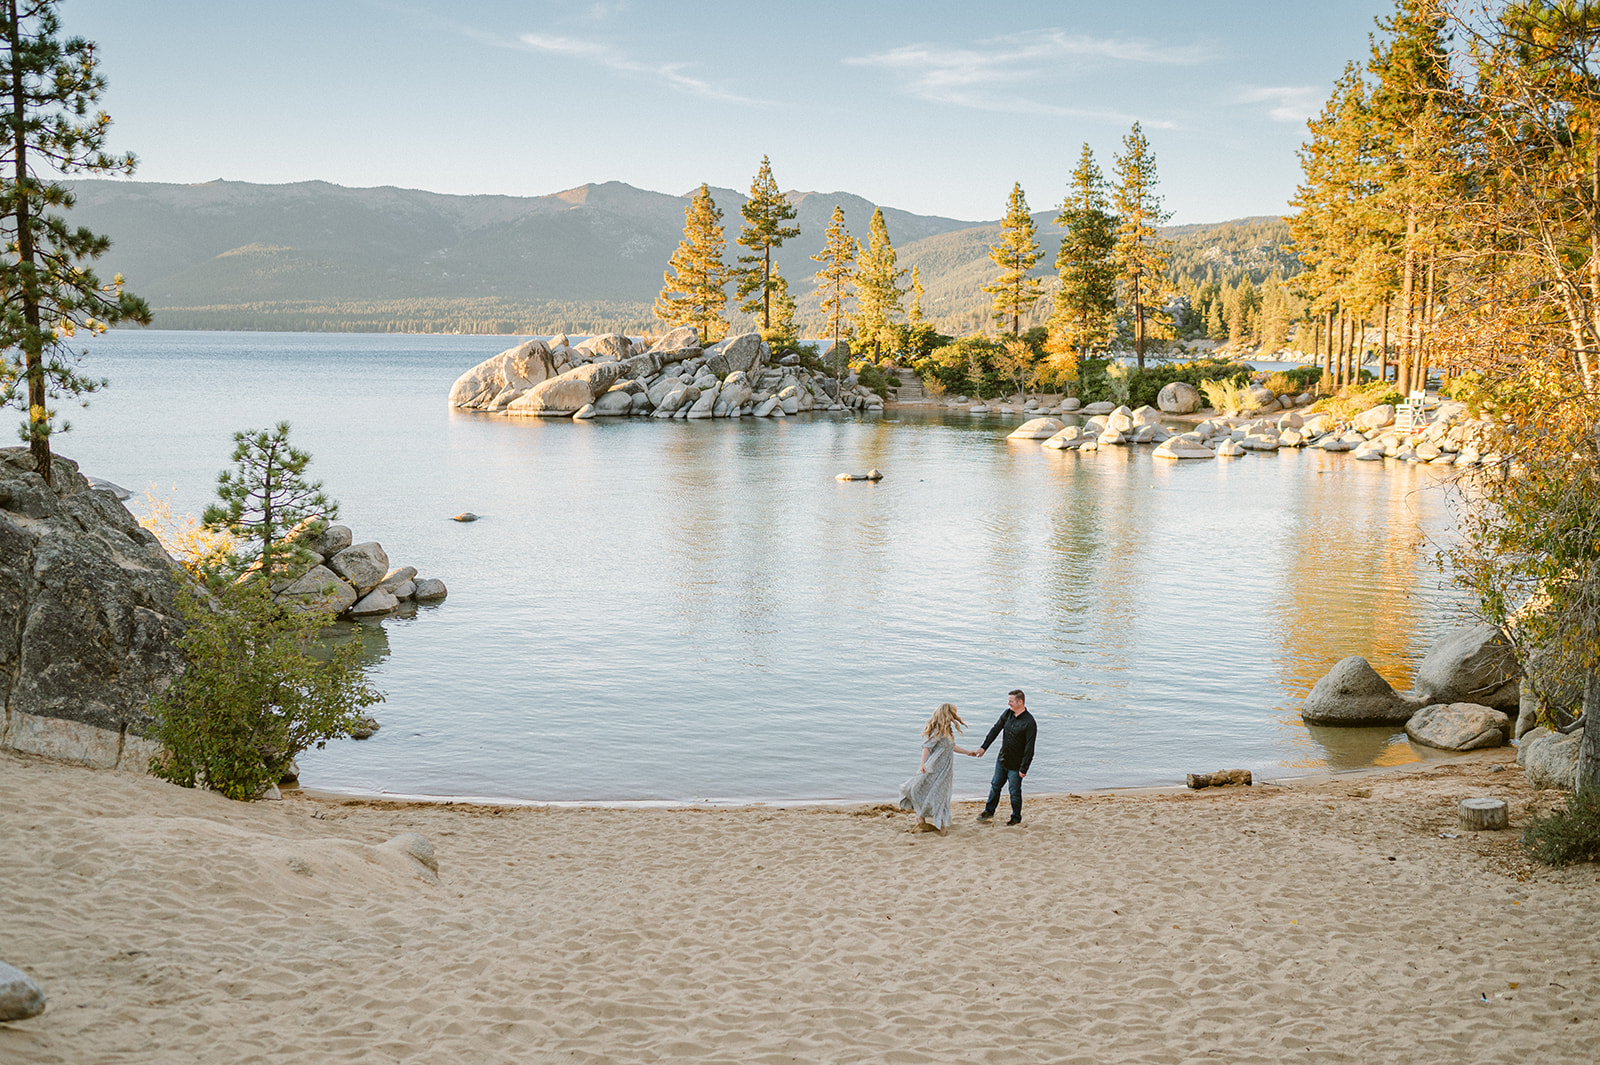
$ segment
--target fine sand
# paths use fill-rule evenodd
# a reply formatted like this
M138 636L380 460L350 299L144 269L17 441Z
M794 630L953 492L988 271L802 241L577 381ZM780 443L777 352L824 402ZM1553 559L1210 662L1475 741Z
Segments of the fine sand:
M0 1027L0 1063L541 1063L1124 1062L1585 1063L1600 1052L1600 870L1532 868L1516 847L1517 823L1559 800L1530 791L1503 751L1361 776L1208 791L1029 798L1023 827L978 826L964 804L948 837L908 832L913 818L885 807L636 809L451 806L308 798L245 805L145 778L0 754L0 958L34 974L50 999L41 1017ZM1472 835L1456 825L1455 802L1470 795L1499 795L1511 803L1512 830ZM403 831L426 835L438 855L438 882L408 856L380 845Z

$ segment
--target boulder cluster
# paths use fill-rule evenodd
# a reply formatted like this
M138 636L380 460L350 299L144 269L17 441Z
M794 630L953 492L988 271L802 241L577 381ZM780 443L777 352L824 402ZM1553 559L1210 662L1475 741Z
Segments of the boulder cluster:
M275 601L300 612L314 611L354 618L378 617L395 611L408 601L421 603L445 599L447 590L442 580L418 577L414 566L391 567L386 553L379 542L354 543L352 531L344 525L328 525L317 519L307 519L289 533L286 540L300 549L293 567L271 585Z
M1397 691L1359 655L1343 659L1313 687L1302 708L1302 717L1309 725L1403 727L1411 742L1434 748L1457 751L1500 746L1517 739L1518 761L1535 787L1572 787L1581 733L1563 734L1537 725L1539 701L1526 682L1511 647L1500 630L1489 624L1454 629L1430 647L1420 665L1411 691Z
M860 383L854 374L839 380L805 369L797 355L789 354L773 365L771 350L758 333L740 334L702 349L697 330L681 326L650 346L617 334L599 335L572 345L565 336L530 340L480 363L456 379L448 400L453 407L519 416L588 418L632 416L687 419L788 416L811 410L882 410L883 399Z
M1382 403L1343 420L1328 412L1304 414L1292 409L1263 416L1209 418L1183 433L1173 433L1160 427L1161 416L1185 405L1185 397L1158 408L1144 406L1134 410L1101 402L1079 408L1066 399L1059 410L1091 415L1083 426L1066 426L1052 417L1033 418L1010 435L1014 439L1041 439L1045 447L1091 451L1101 446L1140 443L1157 443L1152 456L1172 460L1239 457L1249 452L1269 452L1293 448L1318 448L1330 452L1350 452L1353 459L1368 461L1390 458L1403 462L1466 467L1501 463L1503 457L1489 447L1498 428L1491 418L1471 417L1464 402L1443 402L1430 411L1416 412L1412 428L1396 427L1396 407ZM1302 405L1309 395L1272 397L1274 407ZM1179 383L1163 388L1162 397ZM1252 403L1265 400L1266 396L1255 396ZM1251 390L1270 395L1269 389Z

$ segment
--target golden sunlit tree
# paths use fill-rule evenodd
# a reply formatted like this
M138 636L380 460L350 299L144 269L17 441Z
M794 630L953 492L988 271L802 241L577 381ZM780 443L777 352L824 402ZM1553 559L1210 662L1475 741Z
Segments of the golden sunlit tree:
M1159 235L1159 228L1170 218L1157 191L1156 161L1138 122L1123 139L1123 153L1115 157L1116 185L1112 204L1117 218L1115 260L1121 284L1122 303L1131 327L1138 368L1143 371L1148 340L1171 337L1170 323L1164 310L1170 287L1167 277L1168 244Z
M723 312L727 299L725 288L728 274L722 258L726 246L721 221L723 216L710 195L707 184L703 183L686 208L683 236L664 276L664 286L654 305L654 316L671 325L688 325L696 328L703 344L710 344L722 338L729 326Z
M1041 255L1033 221L1020 183L1014 183L1006 211L1001 221L1001 241L990 248L989 257L1000 269L1000 276L992 283L981 288L993 297L992 320L1015 336L1020 334L1020 319L1042 295L1042 280L1029 275Z

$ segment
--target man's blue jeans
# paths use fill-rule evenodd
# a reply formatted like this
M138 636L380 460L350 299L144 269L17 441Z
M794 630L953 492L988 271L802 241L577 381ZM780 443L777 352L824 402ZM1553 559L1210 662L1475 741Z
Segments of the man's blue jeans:
M1006 769L1001 761L997 758L988 798L984 811L985 816L993 816L997 809L1002 786L1008 785L1012 821L1020 821L1022 804L1022 777L1020 771Z

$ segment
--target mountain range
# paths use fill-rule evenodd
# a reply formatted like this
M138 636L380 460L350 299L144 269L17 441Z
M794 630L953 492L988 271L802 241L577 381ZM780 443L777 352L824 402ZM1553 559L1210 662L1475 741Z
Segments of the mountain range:
M658 329L650 310L682 231L688 197L641 190L614 180L535 197L449 195L390 187L348 188L318 181L273 185L220 181L189 185L108 180L73 181L76 202L69 220L112 238L112 250L96 265L103 279L117 273L154 309L156 328L337 329L356 331L572 332ZM919 267L927 316L945 332L975 332L985 324L988 298L980 289L996 273L987 250L1000 236L1000 223L927 216L882 206L901 267ZM801 234L785 243L773 257L796 299L801 330L821 324L812 277L834 205L842 207L848 229L862 240L875 205L851 193L789 192ZM1267 242L1283 243L1270 218L1257 218L1211 227L1182 227L1181 239L1200 247L1199 261L1260 260L1233 268L1265 275L1259 266L1281 259L1281 248L1239 249L1239 226L1268 223ZM745 195L716 187L710 193L723 214L730 263L742 249L736 243ZM1043 252L1036 273L1050 277L1060 235L1053 211L1034 214Z

